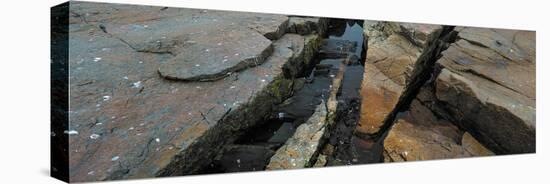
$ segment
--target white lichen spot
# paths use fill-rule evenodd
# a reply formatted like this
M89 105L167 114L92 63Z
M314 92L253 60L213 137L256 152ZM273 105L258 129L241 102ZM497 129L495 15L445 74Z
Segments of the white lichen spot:
M115 156L111 158L111 161L115 161L119 159L119 156Z
M78 131L74 130L67 130L63 132L66 134L71 135L78 135Z
M106 95L106 96L101 97L103 98L103 101L107 101L111 99L111 97Z
M141 87L141 81L136 81L138 82L134 82L132 85L133 88L137 88Z
M98 139L100 136L101 135L95 134L91 134L90 137L90 139Z
M285 113L281 112L278 113L278 118L281 119L285 117Z
M100 61L102 58L98 57L95 57L93 61L96 62Z

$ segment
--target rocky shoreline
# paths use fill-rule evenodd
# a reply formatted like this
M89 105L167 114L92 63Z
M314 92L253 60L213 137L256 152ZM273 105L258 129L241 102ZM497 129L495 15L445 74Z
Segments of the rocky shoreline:
M535 152L536 130L535 32L529 31L462 27L363 20L353 20L177 8L94 3L71 1L68 6L68 14L51 14L58 17L68 16L68 33L52 29L52 46L67 38L68 59L66 75L68 82L68 124L52 120L52 138L59 142L62 136L67 136L67 169L56 163L52 171L66 172L71 182L95 181L232 172L289 169L388 162L458 158Z

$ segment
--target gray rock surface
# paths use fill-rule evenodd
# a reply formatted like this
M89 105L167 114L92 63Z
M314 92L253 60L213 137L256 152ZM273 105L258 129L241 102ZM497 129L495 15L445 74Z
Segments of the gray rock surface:
M270 112L274 105L280 103L290 95L293 85L293 74L285 71L290 70L299 71L304 64L309 62L320 45L320 39L314 35L302 36L294 34L279 35L288 20L287 16L262 14L171 8L79 2L71 2L70 29L69 45L70 49L70 124L68 130L79 132L69 136L69 163L71 182L108 180L191 174L210 163L221 146L235 140L243 130L248 129ZM181 72L185 69L177 58L185 57L186 49L198 49L212 47L213 57L223 56L219 53L226 48L245 55L231 62L238 63L251 57L266 57L257 66L240 68L223 78L207 82L180 81L168 80L158 73L170 70ZM194 62L205 72L213 61L206 60L199 54ZM219 36L225 34L233 34L230 28L241 31L232 36ZM206 31L211 37L198 36ZM253 41L258 49L251 49ZM241 33L248 33L246 40ZM243 44L236 40L243 38ZM154 45L160 40L161 45Z
M324 35L326 31L328 28L329 19L325 18L313 17L290 17L288 27L286 32L299 34L301 35L305 35L309 34L316 33L319 35Z
M536 105L535 56L535 33L530 31L472 28L457 28L458 36L457 41L450 46L443 54L442 58L437 62L442 69L435 82L434 92L437 99L458 123L489 148L500 154L515 153L530 153L535 152Z

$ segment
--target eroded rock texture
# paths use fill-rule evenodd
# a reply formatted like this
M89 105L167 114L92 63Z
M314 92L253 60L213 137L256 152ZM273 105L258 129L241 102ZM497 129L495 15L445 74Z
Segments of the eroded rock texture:
M71 2L70 7L70 113L69 141L70 149L70 182L104 180L192 174L211 161L223 145L231 143L244 130L252 126L270 112L274 105L280 103L291 94L296 73L309 62L320 45L321 39L316 35L284 34L288 24L288 16L187 9L76 2Z
M461 130L451 122L437 117L426 107L417 100L413 100L409 110L403 113L396 121L394 125L384 141L384 157L386 162L444 159L477 156L484 156L493 155L493 153L484 147L474 139L468 133Z
M361 123L355 131L360 135L377 135L384 139L384 157L386 162L468 157L498 154L529 153L535 152L535 100L536 96L535 73L535 33L530 31L456 27L450 32L448 27L409 24L370 22L366 21L364 28L368 43L368 47L362 91ZM381 131L381 127L390 127ZM412 99L410 105L405 104ZM417 80L424 75L423 80ZM398 111L404 111L394 115Z
M362 95L361 119L356 131L358 134L371 135L377 133L390 113L394 109L410 78L413 70L420 56L429 43L433 42L437 38L441 32L443 26L403 23L397 23L365 21L364 26L364 32L367 42L367 52L366 56L364 78L361 91Z
M440 112L444 110L463 128L469 131L474 137L497 153L503 154L516 153L530 153L535 152L536 105L535 58L535 33L530 31L474 28L457 28L458 35L456 42L450 45L437 62L441 70L434 83L431 91L437 104L434 108Z

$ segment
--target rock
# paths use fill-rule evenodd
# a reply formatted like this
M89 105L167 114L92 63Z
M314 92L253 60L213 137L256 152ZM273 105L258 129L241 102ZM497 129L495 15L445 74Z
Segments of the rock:
M318 155L324 143L330 129L333 125L337 106L337 94L341 86L346 66L350 59L347 59L339 64L338 72L334 78L331 86L327 101L323 102L316 107L315 111L308 120L297 128L292 137L288 139L284 145L276 151L275 155L271 158L269 163L266 167L266 170L292 169L310 167L314 165Z
M472 154L478 155L479 156L483 156L494 155L494 153L492 152L476 140L470 133L466 132L465 132L462 137L461 145L465 148L466 151Z
M325 58L345 58L349 55L353 54L356 51L358 42L349 41L349 40L330 39L326 39L325 38L324 43L319 52L320 55Z
M258 14L171 8L160 11L161 7L154 7L78 2L71 2L71 10L69 35L70 117L68 130L76 130L78 134L69 136L69 165L71 182L109 180L192 174L210 163L221 146L232 142L245 130L250 128L270 113L272 107L284 101L291 93L294 75L285 71L289 69L296 70L308 62L319 47L320 39L314 35L302 36L294 34L286 34L277 40L270 41L253 32L248 35L259 41L258 46L271 44L272 52L263 63L255 67L244 69L225 78L209 82L192 82L170 81L158 75L159 69L178 57L180 41L191 41L199 35L188 35L187 39L178 37L178 31L192 32L202 26L191 26L189 30L173 29L184 24L202 24L206 27L215 25L227 28L240 25L242 30L248 25L271 25L279 28L278 22L249 22L265 20L252 18ZM174 43L171 45L163 45L153 50L152 43L164 36L169 40L160 43ZM216 41L204 39L201 44L218 46ZM225 29L225 32L209 32L213 38L221 38L218 34L231 32ZM240 53L244 53L246 48L241 48ZM193 42L183 44L185 48ZM174 33L174 35L162 35L165 33ZM141 30L154 29L154 32Z
M535 32L494 29L468 28L457 28L458 38L442 55L441 59L437 61L438 67L443 68L434 83L434 94L437 102L441 104L460 126L469 132L482 143L496 153L500 154L523 153L534 153L536 144L535 137L536 120L535 47Z
M314 167L325 167L325 166L327 163L327 156L322 154L320 154L317 159L317 160L313 166Z
M229 29L226 31L207 29L209 31L215 32L202 36L192 37L195 43L188 46L184 46L180 52L174 58L160 66L158 71L160 75L168 79L174 80L197 81L206 81L217 80L229 75L234 72L240 71L249 67L254 67L263 63L271 53L273 49L270 41L260 34L249 29Z
M316 33L319 35L324 35L328 27L329 20L327 18L311 17L290 17L288 26L287 31L289 33L294 33L302 35L306 35Z
M492 155L493 153L484 148L473 139L468 137L462 138L467 135L451 122L443 119L438 119L428 108L424 106L417 100L413 100L410 109L398 118L384 141L384 158L385 162L413 161L416 160L429 160Z
M397 84L391 80L378 69L377 67L370 63L366 62L362 85L361 86L361 94L362 100L361 104L360 119L356 129L356 134L362 134L369 135L377 133L388 115L395 107L403 90L403 86Z
M324 102L317 107L314 114L307 120L307 122L299 126L293 136L286 141L288 142L276 151L275 155L271 159L265 170L269 170L292 169L309 167L313 165L315 160L314 156L317 154L321 143L320 142L323 137L324 136L327 124L326 118L328 113Z
M436 39L441 32L441 26L436 26L428 25L365 21L364 24L364 33L367 40L367 47L368 47L365 64L365 70L361 92L362 98L361 120L355 133L363 137L376 134L396 105L411 77L414 68L426 46L417 46L417 44L423 44L434 41L428 39Z
M252 171L256 171L263 170L269 159L275 152L264 146L246 145L229 145L224 147L221 153L214 161L224 172L233 172Z

